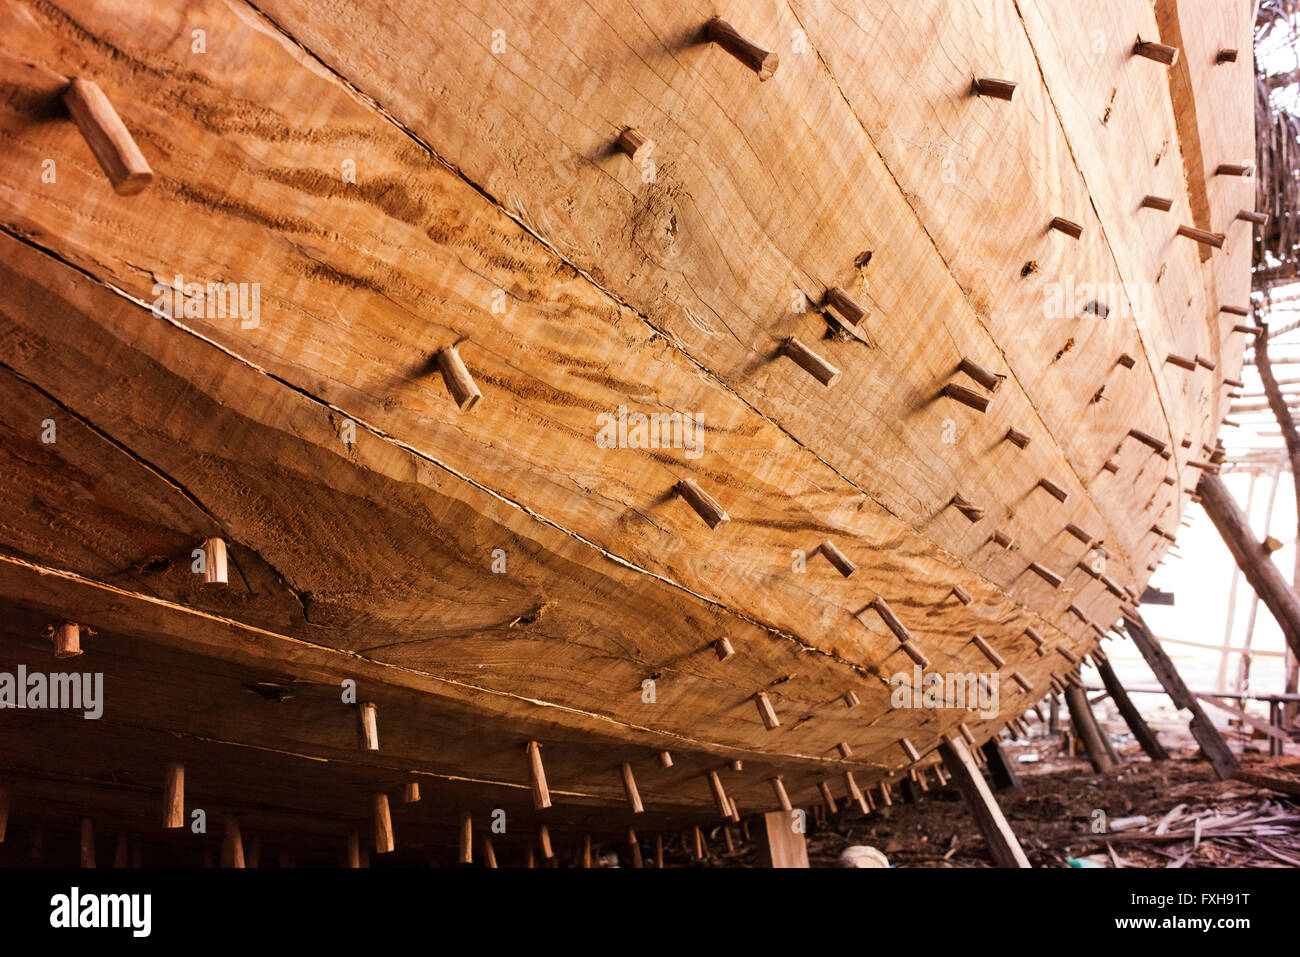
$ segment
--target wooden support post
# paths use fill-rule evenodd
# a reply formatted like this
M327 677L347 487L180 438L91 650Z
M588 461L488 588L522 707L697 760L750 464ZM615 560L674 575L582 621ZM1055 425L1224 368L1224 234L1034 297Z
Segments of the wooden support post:
M1135 706L1118 679L1106 656L1095 650L1092 655L1093 662L1111 698L1145 753L1155 762L1168 761L1170 756Z
M114 189L119 195L135 195L147 187L152 180L153 174L142 153L111 103L97 84L84 78L75 78L64 92L63 99L70 115Z
M757 855L760 866L776 868L808 868L809 864L805 836L802 832L795 830L796 815L786 811L772 811L764 814L755 827Z
M382 792L373 795L375 851L380 854L393 852L394 848L394 838L389 803L387 794Z
M1007 755L996 738L991 738L981 746L989 774L993 782L993 787L998 790L1021 789L1023 785Z
M631 766L629 762L623 762L620 767L620 772L626 799L630 808L634 814L642 813L644 809L635 780Z
M1203 711L1199 702L1183 682L1171 661L1149 630L1140 615L1135 612L1124 614L1125 629L1177 709L1188 709L1192 713L1189 729L1220 780L1229 780L1239 769L1239 763L1215 727Z
M920 796L920 790L918 784L909 776L901 779L899 783L905 804L915 804L919 802Z
M54 654L56 658L65 658L78 656L84 652L80 645L81 633L81 627L78 623L64 621L54 627Z
M1197 493L1201 504L1225 542L1246 579L1275 618L1293 654L1300 655L1300 599L1271 560L1263 545L1255 536L1246 517L1219 476L1205 471L1197 483Z
M223 840L221 854L221 868L245 869L245 858L241 832L237 818L231 814L224 814L223 819Z
M169 763L166 769L163 793L163 827L170 829L181 828L185 824L184 801L184 766L178 762Z
M640 845L634 828L628 826L626 833L626 842L628 846L631 866L638 869L643 867L643 862Z
M470 412L483 396L454 345L440 347L436 354L436 361L446 386L460 412Z
M939 749L946 769L961 792L989 848L993 860L998 866L1028 868L1030 864L963 741L959 738L944 737Z
M655 857L655 867L658 869L664 869L663 843L662 834L656 834L654 843Z
M715 43L757 74L759 80L764 81L772 77L778 68L779 58L776 53L765 50L745 37L729 23L717 17L713 17L706 25L706 37L710 42Z
M706 775L711 792L718 807L720 815L725 819L731 817L731 806L729 802L719 775L717 771L709 771Z
M544 769L540 753L540 744L535 741L529 741L525 748L528 759L530 785L532 794L533 803L536 810L542 810L552 807Z
M358 729L359 743L362 750L379 751L379 742L377 728L377 706L370 702L364 702L357 705Z
M94 869L96 866L94 828L92 819L88 817L82 817L80 823L80 867L84 869Z
M359 869L361 865L359 833L355 830L350 832L347 836L345 844L345 867L355 869Z
M1071 682L1065 689L1065 699L1070 712L1072 727L1075 734L1083 743L1093 769L1098 773L1108 773L1116 768L1102 739L1102 732L1096 722L1082 687Z
M676 493L685 500L690 507L714 530L723 524L729 521L729 514L692 479L683 479L678 482L675 488Z

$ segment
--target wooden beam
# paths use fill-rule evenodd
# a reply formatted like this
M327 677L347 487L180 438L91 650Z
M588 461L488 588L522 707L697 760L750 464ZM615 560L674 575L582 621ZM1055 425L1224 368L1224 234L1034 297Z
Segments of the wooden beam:
M1107 657L1098 651L1093 651L1092 659L1112 700L1145 753L1155 762L1166 761L1171 757L1146 722L1119 681Z
M996 866L1026 868L1031 866L962 738L945 736L941 741L939 749L945 767L966 801L968 807L989 848Z

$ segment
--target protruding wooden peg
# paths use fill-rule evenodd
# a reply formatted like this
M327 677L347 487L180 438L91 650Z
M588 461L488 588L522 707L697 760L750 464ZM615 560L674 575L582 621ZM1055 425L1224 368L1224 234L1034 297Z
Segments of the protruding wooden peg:
M984 638L978 635L974 635L972 642L988 661L993 664L995 668L999 670L1005 666L1006 662L1004 658L994 650Z
M387 794L381 792L373 795L375 847L375 852L380 854L393 852L394 848L393 831L390 810Z
M1254 174L1254 165L1244 164L1219 164L1216 168L1215 175L1222 175L1240 177L1248 177Z
M1162 478L1162 484L1170 486L1176 485L1176 480L1173 476L1167 475Z
M1232 305L1220 305L1219 312L1248 318L1251 314L1251 309L1247 307Z
M743 771L743 759L736 758L729 761L728 764L729 769L733 772L739 773Z
M823 780L819 784L819 788L821 792L826 809L830 814L834 814L838 812L838 808L834 797L830 789L827 781Z
M729 818L731 814L731 807L720 777L717 771L709 771L706 775L711 792L718 807L720 815L724 818Z
M629 826L626 831L626 841L630 854L632 868L643 868L643 862L640 845L634 828Z
M869 814L871 809L866 800L860 788L857 784L852 771L845 771L843 777L849 800L857 803L862 814Z
M952 593L957 600L963 605L969 606L973 600L971 595L958 585L954 585L952 589Z
M1066 532L1086 545L1090 545L1094 539L1090 534L1078 526L1072 523L1067 523L1064 528Z
M1192 371L1196 370L1197 364L1195 358L1188 358L1171 353L1167 357L1166 362L1187 370Z
M958 730L961 736L971 747L975 747L975 740L972 734L964 723L958 723Z
M1063 694L1065 691L1065 686L1055 674L1049 675L1049 682L1053 690L1058 694Z
M457 864L466 865L472 864L473 858L472 844L473 828L471 814L467 811L462 811L459 816L458 831L458 849Z
M97 84L84 78L75 78L64 92L63 99L70 115L114 189L119 195L135 195L147 187L153 178L153 173L142 153L111 103Z
M1028 570L1032 572L1045 581L1054 588L1059 588L1063 581L1062 576L1059 575L1037 562L1033 562L1028 565Z
M845 578L851 577L857 566L833 543L827 540L820 545L818 550L836 569Z
M985 510L981 507L975 505L961 495L956 493L951 501L951 505L956 508L969 520L973 523L981 521L985 514Z
M1011 676L1013 681L1026 693L1031 693L1033 689L1031 684L1018 672L1014 672Z
M1045 654L1045 640L1038 631L1031 626L1027 626L1024 630L1025 634L1031 639L1040 655Z
M1198 243L1216 248L1222 248L1226 235L1187 226L1178 226L1177 235L1194 240Z
M882 780L879 784L880 802L882 806L887 807L892 806L892 798L890 788L888 782Z
M1026 448L1030 442L1030 438L1028 434L1014 428L1009 428L1005 438L1010 442L1022 450Z
M1139 429L1130 429L1128 435L1142 444L1159 453L1163 453L1167 451L1167 443Z
M91 817L83 817L80 821L80 867L84 869L94 869L96 866L94 828Z
M852 708L860 704L860 696L853 690L848 690L842 697L842 699L847 708Z
M974 79L972 85L972 95L994 98L1009 102L1013 100L1013 96L1017 85L1015 82L993 78L984 77Z
M221 853L221 868L241 869L245 868L245 858L241 832L237 818L233 815L226 813L223 817L223 839Z
M623 762L620 767L620 773L626 799L633 814L642 813L644 809L635 780L630 762Z
M734 648L728 639L724 637L717 639L714 643L714 650L719 661L726 661L735 654Z
M489 869L497 869L498 865L493 844L491 838L490 834L485 834L482 839L481 843L483 855L484 866Z
M1039 479L1037 486L1042 488L1055 498L1062 503L1066 502L1068 498L1068 492L1049 479L1044 477Z
M530 844L526 847L525 856L526 862L525 867L528 869L535 869L537 865L535 848Z
M850 757L852 753L851 746L846 742L841 742L836 745L836 749L839 753L842 759L846 759Z
M1235 217L1237 220L1246 221L1256 225L1262 226L1267 224L1269 217L1267 213L1251 210L1240 210Z
M869 602L869 606L876 612L885 624L901 643L906 643L911 640L911 634L894 613L883 597L876 596Z
M1157 525L1153 524L1149 531L1171 542L1176 542L1176 537Z
M791 336L782 346L782 354L792 359L798 366L811 375L824 386L831 387L840 375L840 371L796 338Z
M260 865L261 845L261 839L260 835L255 835L250 841L245 852L245 867L249 869L258 869Z
M918 665L923 669L928 668L930 663L927 657L916 647L914 643L909 641L900 644L900 648Z
M986 412L990 403L990 398L964 386L956 383L947 383L941 391L941 395L951 398L981 413Z
M1054 217L1049 224L1049 229L1059 231L1076 240L1081 237L1083 230L1082 226L1062 217Z
M1085 613L1074 604L1070 604L1067 608L1067 612L1073 615L1082 622L1087 623L1088 619Z
M228 584L228 557L226 544L224 539L213 537L204 540L201 546L204 556L204 582L210 584Z
M777 775L769 780L779 807L782 810L788 813L793 810L792 805L781 776Z
M1095 580L1100 580L1100 573L1089 564L1083 561L1079 561L1076 566L1079 569L1083 571L1088 575Z
M1232 332L1242 333L1253 336L1257 336L1262 331L1261 327L1242 324L1237 324L1232 327ZM1228 380L1225 380L1225 384L1230 384ZM1238 396L1230 396L1235 398Z
M535 810L543 810L552 806L540 751L540 744L535 741L529 741L525 748L528 760L529 776L533 802Z
M1112 460L1107 460L1102 467L1104 470L1113 474L1117 474L1119 470L1118 465Z
M910 760L914 762L920 760L920 754L908 738L900 738L899 744Z
M655 142L633 127L627 127L620 134L617 141L617 147L635 163L639 166L654 150Z
M359 869L361 865L360 843L358 832L352 830L347 836L345 844L345 866L348 868Z
M658 757L661 767L666 769L673 767L673 759L669 751L664 750L658 753Z
M696 860L700 860L704 859L707 849L702 830L697 824L693 828L693 846L694 856Z
M1014 547L1014 542L1007 534L1000 530L995 530L991 536L991 541L1003 548L1011 551Z
M828 288L825 298L825 305L833 309L846 322L852 326L858 326L868 315L867 310L854 300L846 291L839 287Z
M684 479L679 481L675 487L676 493L685 500L690 507L708 524L711 529L715 530L721 525L729 521L729 516L715 500L701 489L693 479Z
M421 798L420 786L418 782L409 782L404 785L402 799L404 803L416 803L420 802Z
M172 762L166 766L163 793L163 827L169 829L182 828L185 824L184 799L184 766L178 762Z
M1058 646L1056 650L1063 657L1072 665L1078 665L1080 662L1080 658L1070 650L1062 646Z
M436 354L437 363L445 384L457 407L462 412L467 412L473 409L482 397L481 393L460 356L455 345L447 345L439 349Z
M709 41L715 43L756 73L760 81L764 81L772 77L778 68L779 58L777 54L763 49L738 32L732 25L715 16L706 24L706 35Z
M593 861L592 854L592 844L590 835L584 834L580 854L580 866L584 869L591 869Z
M1131 369L1136 365L1136 360L1130 355L1126 353L1120 355L1117 360L1117 364L1127 369Z
M1002 383L1004 376L997 375L969 358L963 357L958 367L959 372L964 373L984 388L992 392L997 390Z
M372 702L364 702L357 705L358 729L359 742L361 749L375 751L379 750L379 742L377 728L377 706Z
M1216 55L1215 61L1216 65L1234 62L1237 60L1238 52L1236 49L1220 49Z
M53 627L54 654L55 658L66 658L78 656L84 653L80 643L81 635L81 626L77 623L65 621Z
M766 693L758 692L752 697L755 703L761 719L766 730L772 730L779 726L780 722Z
M1166 212L1170 211L1173 203L1172 199L1150 195L1143 196L1140 206L1142 208L1148 208Z
M1105 575L1101 575L1100 581L1109 593L1122 600L1127 600L1128 596L1122 588L1112 579Z
M1150 41L1137 40L1133 50L1134 55L1140 56L1171 67L1177 62L1179 51L1177 47Z

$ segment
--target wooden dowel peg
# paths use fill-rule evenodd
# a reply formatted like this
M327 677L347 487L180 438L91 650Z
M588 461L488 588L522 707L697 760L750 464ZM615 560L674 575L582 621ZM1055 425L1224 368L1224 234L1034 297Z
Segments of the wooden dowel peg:
M739 773L743 771L743 759L736 758L728 762L729 769L733 772Z
M1216 168L1215 175L1222 175L1240 177L1248 177L1254 174L1254 166L1247 164L1219 164Z
M792 805L781 776L777 775L769 780L779 807L783 811L788 813L793 810Z
M241 833L237 817L226 813L223 817L223 839L221 853L221 867L231 869L245 869L245 859Z
M81 627L78 623L64 621L55 626L53 630L54 654L55 658L66 658L78 656L84 653L80 643L81 637Z
M1128 597L1123 589L1112 579L1105 575L1101 575L1100 580L1107 591L1115 597L1126 601Z
M842 699L846 707L850 709L860 704L860 696L853 690L849 690L844 693Z
M1056 650L1063 657L1072 665L1078 665L1080 662L1080 658L1070 650L1062 646L1058 646Z
M452 344L440 348L436 354L437 363L445 384L457 407L462 412L471 411L482 397L481 393L460 356L457 347Z
M1235 49L1220 49L1216 55L1215 65L1236 62L1239 52Z
M630 762L623 762L620 767L620 772L626 799L633 814L642 813L644 809L635 780Z
M1011 675L1013 681L1026 693L1031 693L1033 689L1031 685L1019 672L1016 672Z
M985 510L981 507L975 505L961 495L956 493L951 501L951 505L956 508L969 520L973 523L981 521L985 514Z
M900 746L912 762L919 761L921 756L909 739L902 737L899 741Z
M904 642L899 646L913 661L923 669L928 668L930 663L928 659L913 642Z
M711 529L715 530L721 525L729 521L729 516L715 500L701 489L693 479L684 479L679 481L675 487L676 493L685 500L690 507L708 524Z
M1117 474L1119 470L1118 465L1112 460L1108 460L1102 465L1102 469L1112 474Z
M535 810L543 810L552 806L540 751L540 744L535 741L529 741L525 747L528 763L530 786Z
M377 728L377 706L371 702L364 702L357 705L358 729L359 741L361 749L375 751L379 750L379 742Z
M838 813L838 808L834 797L830 789L827 781L823 780L819 782L819 788L821 792L826 809L832 815Z
M847 324L857 327L867 316L869 312L845 292L841 287L834 287L827 290L825 297L825 306L832 308Z
M228 584L228 557L225 539L213 537L204 540L201 546L204 556L204 582L210 584Z
M745 37L730 24L715 16L706 24L706 35L709 41L715 43L756 73L760 81L764 81L773 76L779 66L779 58L776 53L765 50Z
M766 693L759 692L752 696L765 729L770 731L778 727L780 723L772 705Z
M1083 230L1082 226L1062 217L1054 217L1049 224L1049 229L1059 231L1073 239L1078 239L1082 236Z
M635 128L627 127L620 134L617 140L617 147L637 165L641 165L644 160L650 156L654 149L654 141L643 134Z
M986 77L973 79L972 91L974 95L994 98L1008 102L1012 101L1017 84L1011 81Z
M1173 202L1172 199L1150 195L1143 196L1140 206L1142 208L1147 208L1167 212L1171 210Z
M663 846L662 834L656 834L654 843L655 853L655 865L657 869L664 869Z
M394 843L392 823L388 798L386 793L378 793L373 795L375 852L380 854L393 852L394 848Z
M632 868L641 868L644 866L639 841L634 828L629 826L626 831L626 841L630 854Z
M1005 438L1020 449L1024 450L1030 442L1029 435L1014 428L1009 428Z
M1195 358L1189 358L1170 353L1167 357L1166 362L1187 370L1192 371L1196 370L1197 364Z
M869 605L879 616L885 624L901 643L905 643L911 640L911 634L894 613L883 597L877 596L870 601Z
M490 834L485 834L482 839L481 843L483 855L484 866L489 869L497 869L498 865L493 844L491 838Z
M1252 314L1250 308L1241 306L1231 305L1222 305L1218 308L1221 313L1225 313L1242 317L1248 317Z
M1267 213L1251 210L1240 210L1235 217L1237 220L1246 221L1256 225L1262 226L1267 224L1269 217Z
M892 798L890 788L887 781L880 781L879 786L880 802L882 806L887 807L892 806Z
M1062 503L1066 502L1068 498L1068 492L1048 478L1040 478L1036 487L1041 487L1057 500Z
M1256 336L1262 331L1261 327L1242 324L1237 324L1232 327L1232 331L1249 335ZM1225 380L1225 384L1231 384L1230 380ZM1241 389L1241 386L1236 387Z
M671 768L673 765L673 759L670 752L665 750L658 753L658 759L662 768Z
M1006 662L1004 658L995 651L983 637L977 635L973 637L972 642L988 661L993 664L995 668L999 670L1005 666Z
M1075 616L1077 619L1086 624L1088 621L1086 614L1074 604L1070 604L1067 608L1067 612Z
M584 835L580 853L580 867L584 869L590 869L593 863L592 854L592 844L590 835Z
M852 752L851 746L846 742L841 742L836 745L836 749L839 753L842 759L847 759L851 756Z
M1083 561L1079 561L1076 566L1079 569L1083 571L1088 575L1095 580L1100 580L1100 573L1087 563Z
M359 835L357 831L353 831L348 834L345 844L345 866L348 868L359 869L361 865L361 859Z
M731 807L720 777L717 771L709 771L706 775L710 789L720 814L724 818L731 818Z
M950 398L975 410L982 413L986 412L990 403L990 398L964 386L956 383L948 383L941 391L941 395Z
M1133 49L1134 54L1160 63L1171 67L1177 62L1179 51L1177 47L1150 41L1138 40Z
M1127 369L1131 369L1135 367L1136 361L1133 356L1126 353L1119 355L1117 360L1117 364Z
M80 867L84 869L96 869L94 828L92 818L83 816L80 821Z
M801 368L812 376L824 386L831 387L840 375L840 371L796 338L791 336L782 346L782 354L791 359Z
M458 852L457 863L461 865L471 865L473 860L472 843L472 834L473 828L471 814L467 811L462 811L459 816L458 833ZM530 846L529 851L531 855L532 848Z
M1142 444L1161 454L1167 451L1167 443L1141 430L1135 429L1130 429L1128 435Z
M833 543L827 540L820 545L818 550L836 569L845 578L851 577L857 566Z
M545 824L540 824L537 829L539 850L543 858L549 861L555 857L548 826Z
M73 80L62 96L70 115L114 189L119 195L135 195L147 187L153 178L152 171L135 141L107 97L95 82L80 77Z
M1225 234L1217 233L1186 226L1178 226L1177 235L1194 240L1198 243L1216 248L1221 248L1225 240Z
M172 762L166 766L163 790L163 827L169 829L182 828L185 824L184 799L184 766L178 762Z
M1073 523L1069 523L1065 525L1064 530L1073 537L1082 542L1086 545L1090 545L1094 539L1089 533Z
M1053 690L1059 695L1065 693L1065 686L1055 674L1049 675L1049 682Z
M961 736L971 747L975 747L975 739L970 731L964 723L958 723L958 730Z
M1012 550L1014 547L1014 542L1007 534L1000 530L995 530L991 536L991 541L1001 547L1007 550Z
M420 802L421 798L420 786L418 782L409 782L404 785L402 799L404 803L416 803Z
M1033 562L1028 565L1028 570L1032 572L1054 588L1060 588L1064 578L1037 562Z
M692 833L693 843L693 853L696 860L703 860L707 850L703 834L701 829L698 825L694 825Z
M959 371L965 374L980 385L991 392L996 391L1001 384L1004 377L994 373L969 358L963 357L958 367Z
M1046 645L1045 640L1039 632L1031 626L1027 626L1023 631L1031 640L1034 644L1036 649L1041 653Z
M714 647L715 653L719 661L726 661L735 654L734 648L726 637L717 639L714 643Z
M952 589L952 593L957 600L963 605L969 606L973 600L971 595L958 585L954 585Z

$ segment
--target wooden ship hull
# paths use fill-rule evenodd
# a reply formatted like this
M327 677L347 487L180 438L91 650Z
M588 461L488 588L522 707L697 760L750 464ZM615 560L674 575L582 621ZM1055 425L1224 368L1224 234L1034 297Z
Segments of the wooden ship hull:
M456 0L0 1L0 596L5 606L0 671L103 673L102 717L45 707L0 710L0 776L8 798L4 862L72 862L77 852L185 866L211 859L320 863L539 860L660 837L826 800L867 808L938 759L942 741L984 743L1072 674L1143 591L1206 468L1241 359L1250 285L1252 180L1235 169L1253 156L1250 10L1208 0L842 4L808 0L730 4ZM919 672L996 680L997 709L894 706Z

